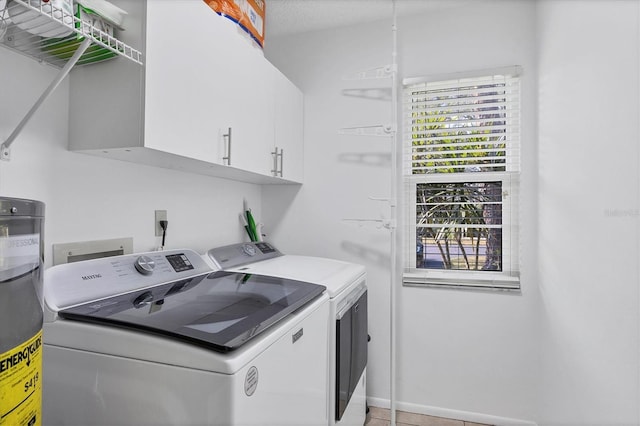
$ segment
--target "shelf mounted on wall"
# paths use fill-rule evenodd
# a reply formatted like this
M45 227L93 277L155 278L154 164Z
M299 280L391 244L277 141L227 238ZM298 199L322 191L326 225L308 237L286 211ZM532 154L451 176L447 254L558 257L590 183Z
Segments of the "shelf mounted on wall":
M397 225L395 219L386 219L382 214L380 219L362 218L349 218L341 219L346 222L356 223L361 226L365 224L375 224L377 229L383 228L389 230L394 229ZM394 201L387 197L377 197L369 196L368 199L372 201L384 202L388 203L392 206L394 206Z
M375 224L377 229L383 228L389 230L396 228L396 223L391 220L383 218L379 219L374 219L352 218L346 218L342 221L356 223L360 225L367 224Z
M142 53L120 41L110 34L75 15L72 9L65 9L63 2L31 0L9 0L0 11L0 45L38 61L60 69L58 74L19 123L10 135L0 146L0 160L10 161L10 147L25 126L42 104L64 79L74 66L88 65L119 57L123 57L142 66Z
M339 129L338 133L344 135L367 136L392 136L394 131L394 126L389 124L384 125L376 125L364 126L350 127Z
M384 66L383 66L365 70L343 76L343 80L349 81L358 80L384 79L393 77L397 72L397 64L389 64Z

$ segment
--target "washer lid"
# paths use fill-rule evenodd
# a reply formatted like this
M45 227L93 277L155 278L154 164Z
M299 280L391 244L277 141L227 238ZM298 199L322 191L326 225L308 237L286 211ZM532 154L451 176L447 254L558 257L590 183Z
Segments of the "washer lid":
M289 279L249 274L219 271L208 275L202 275L162 285L102 299L62 310L57 314L66 319L84 321L138 330L173 338L223 352L235 349L261 333L280 320L322 294L325 290L324 286Z

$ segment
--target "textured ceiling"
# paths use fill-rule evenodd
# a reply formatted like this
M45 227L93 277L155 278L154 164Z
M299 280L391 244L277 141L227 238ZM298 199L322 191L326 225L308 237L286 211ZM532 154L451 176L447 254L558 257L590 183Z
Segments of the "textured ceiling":
M358 23L370 22L392 17L392 0L266 0L266 37L275 37L351 25ZM396 8L397 16L431 12L448 8L459 7L473 0L396 0Z

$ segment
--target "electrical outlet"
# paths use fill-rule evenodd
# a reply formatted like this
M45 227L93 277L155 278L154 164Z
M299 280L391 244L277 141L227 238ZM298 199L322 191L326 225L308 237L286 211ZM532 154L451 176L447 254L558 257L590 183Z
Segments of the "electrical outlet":
M162 236L163 232L159 222L162 220L167 220L167 211L165 210L155 210L155 236Z

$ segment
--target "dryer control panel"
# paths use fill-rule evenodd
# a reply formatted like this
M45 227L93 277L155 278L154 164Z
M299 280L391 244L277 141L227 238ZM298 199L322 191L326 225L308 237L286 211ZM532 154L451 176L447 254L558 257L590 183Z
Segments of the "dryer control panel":
M274 258L283 255L274 246L266 242L249 242L245 243L241 243L210 249L207 254L212 261L221 269L228 269L247 264Z

